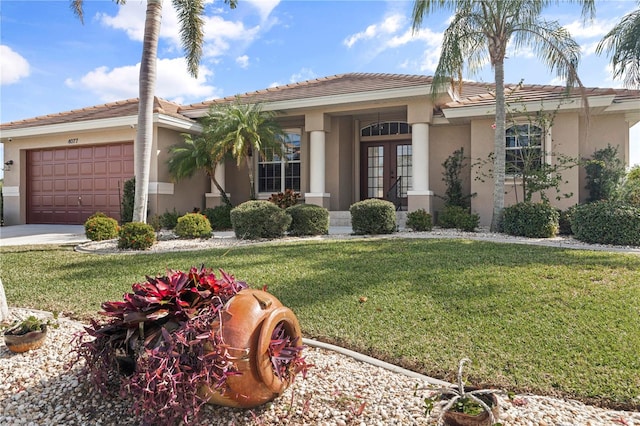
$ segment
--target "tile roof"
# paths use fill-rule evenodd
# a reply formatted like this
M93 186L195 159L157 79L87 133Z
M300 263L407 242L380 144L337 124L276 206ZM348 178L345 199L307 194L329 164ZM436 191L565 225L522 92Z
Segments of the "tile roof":
M6 130L75 122L133 116L138 115L138 98L124 100L63 112L46 115L12 122L4 123L0 125L0 130ZM167 101L161 99L156 97L154 101L154 113L160 113L173 116L185 120L192 120L179 113L180 105Z

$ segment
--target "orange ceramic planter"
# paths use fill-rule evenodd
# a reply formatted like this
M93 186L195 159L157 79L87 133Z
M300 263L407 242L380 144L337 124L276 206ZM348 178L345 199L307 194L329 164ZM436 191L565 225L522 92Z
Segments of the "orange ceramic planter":
M269 355L269 346L273 332L276 326L281 323L287 334L292 340L297 337L296 346L302 346L302 339L299 323L293 312L272 295L261 290L245 289L236 294L226 305L221 315L222 333L225 344L230 347L229 351L241 374L230 376L226 379L226 388L222 392L204 385L200 390L200 395L210 403L233 407L249 408L258 406L270 401L283 393L290 383L279 378L274 372ZM213 324L217 328L221 324Z
M20 353L41 347L45 340L47 331L46 326L42 326L41 331L32 331L25 334L19 335L5 334L4 336L5 344L9 350L15 353Z

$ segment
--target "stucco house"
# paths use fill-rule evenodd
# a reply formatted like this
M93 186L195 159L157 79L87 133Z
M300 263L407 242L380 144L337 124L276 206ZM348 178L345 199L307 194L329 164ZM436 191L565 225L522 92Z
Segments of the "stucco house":
M371 197L393 200L400 210L411 211L422 208L434 214L442 208L445 189L442 163L460 147L472 159L487 158L493 149L495 104L491 84L467 82L458 90L451 89L435 98L431 96L431 77L415 75L347 73L184 106L156 98L154 110L154 145L149 188L149 214L161 214L166 211L184 212L215 206L221 202L218 192L204 173L186 181L173 182L167 168L168 148L182 141L182 133L197 133L202 129L198 122L213 104L241 101L262 103L265 110L279 110L279 120L289 135L289 157L268 162L256 157L256 192L261 199L289 188L301 193L304 201L329 208L333 222L347 217L350 204ZM123 182L133 177L135 126L137 122L137 99L133 99L1 124L0 136L5 148L4 192L4 224L45 223L82 224L89 215L99 210L119 219ZM616 146L623 161L629 163L629 128L640 121L640 90L587 88L589 115L585 114L582 95L577 91L567 94L564 87L543 85L514 85L506 88L511 111L547 111L556 114L552 125L545 129L517 117L507 126L517 126L518 133L508 129L506 141L507 159L517 165L517 153L524 148L539 149L546 161L555 162L554 153L587 159L597 150L608 145ZM480 215L482 226L491 222L493 184L491 179L476 179L476 172L467 167L462 174L465 190L478 194L472 200L472 211ZM235 205L249 199L249 185L246 170L238 169L234 161L217 167L218 178ZM562 209L586 200L584 169L577 167L564 172L562 192L573 195L554 203ZM517 180L507 179L505 205L521 200Z

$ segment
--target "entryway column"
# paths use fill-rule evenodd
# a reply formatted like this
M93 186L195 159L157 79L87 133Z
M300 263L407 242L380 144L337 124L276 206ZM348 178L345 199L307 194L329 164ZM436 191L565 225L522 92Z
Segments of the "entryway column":
M222 197L218 189L215 185L212 178L210 181L210 192L205 194L205 208L213 208L224 204ZM223 189L226 189L225 174L225 166L224 162L222 162L217 164L215 172L215 177L217 181ZM231 194L226 193L227 197L229 198Z
M414 211L419 209L423 209L432 214L431 208L433 193L430 189L429 176L429 124L432 114L432 103L423 99L423 101L414 103L408 105L408 120L412 127L412 189L407 192L408 200L408 211Z
M329 131L330 122L327 115L320 113L308 114L305 117L305 127L309 134L309 170L310 174L309 189L310 192L305 193L305 203L310 204L318 205L328 209L330 204L330 194L325 192L325 179L326 161L325 138L326 132Z

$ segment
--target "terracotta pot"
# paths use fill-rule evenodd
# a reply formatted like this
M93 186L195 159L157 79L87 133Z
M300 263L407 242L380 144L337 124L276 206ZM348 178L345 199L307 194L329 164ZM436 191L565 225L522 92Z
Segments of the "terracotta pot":
M41 347L45 340L47 330L46 325L43 324L40 331L32 331L25 334L18 335L10 334L4 334L4 341L9 350L15 353L20 353Z
M444 424L450 426L491 426L492 424L490 416L485 410L481 414L475 415L471 415L454 411L448 411L444 413L443 420ZM476 395L486 403L491 409L495 422L498 422L499 410L497 397L493 394L487 394L485 395ZM474 388L464 388L468 391L475 390Z
M272 295L260 290L246 289L241 291L227 303L221 317L222 333L225 344L230 347L229 351L241 374L231 376L226 379L226 389L221 392L206 386L200 388L200 395L210 403L227 406L247 408L259 406L282 394L290 384L287 380L281 380L274 372L269 355L269 346L273 332L276 326L281 323L288 336L293 340L297 337L296 346L302 346L302 339L299 323L293 312Z

